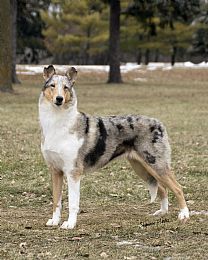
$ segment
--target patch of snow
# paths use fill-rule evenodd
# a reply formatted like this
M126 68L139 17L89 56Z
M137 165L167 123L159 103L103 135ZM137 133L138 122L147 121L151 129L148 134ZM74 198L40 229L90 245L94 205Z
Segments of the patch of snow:
M136 78L135 77L134 81L146 82L148 80L145 78L138 78L140 77Z
M123 65L120 66L121 72L125 72L123 73L128 72L133 70L137 70L141 68L142 66L143 65L139 65L136 63L125 63L127 64Z
M126 240L118 242L117 241L117 246L130 245L134 244L135 242L135 240L131 241L124 241Z
M161 69L164 71L173 69L173 66L169 65L166 66Z
M30 75L36 75L37 73L33 71L17 71L17 74Z
M203 215L208 216L208 211L204 210L200 211L192 211L191 210L190 215Z
M145 245L140 243L136 240L132 240L128 241L124 240L116 243L118 247L119 246L130 246L137 247L145 249L158 250L160 250L161 247L159 246L154 246L156 247Z
M150 62L147 66L143 65L139 65L135 63L130 63L122 64L120 67L122 73L126 73L130 71L136 70L140 72L140 73L144 73L149 70L149 71L153 71L159 69L165 70L163 71L170 70L176 68L191 68L195 69L208 68L208 63L204 62L198 63L200 64L195 64L191 62L182 62L174 63L176 64L172 67L170 63L164 63L160 62L156 63L154 62ZM17 73L29 75L42 74L43 70L43 68L48 65L21 65L16 65ZM79 71L83 71L87 72L96 71L103 72L101 71L108 72L109 70L109 66L107 65L74 65L78 70ZM57 71L63 72L67 70L68 67L73 65L54 65Z

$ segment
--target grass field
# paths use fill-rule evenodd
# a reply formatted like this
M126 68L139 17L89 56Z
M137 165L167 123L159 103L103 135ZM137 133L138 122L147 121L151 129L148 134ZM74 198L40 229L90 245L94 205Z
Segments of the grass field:
M46 227L45 224L52 212L52 201L50 177L40 152L40 135L37 108L38 98L43 82L41 75L33 76L21 76L22 86L15 86L15 94L0 94L0 259L141 259L207 259L208 253L208 136L208 74L206 70L188 70L183 69L167 71L149 71L143 70L131 72L124 75L124 85L109 85L105 84L107 76L104 72L94 73L80 72L76 87L79 103L79 109L88 113L104 115L111 114L142 114L158 118L166 125L170 136L172 148L172 166L184 190L188 205L192 213L191 218L184 226L177 221L178 210L176 201L173 195L169 193L170 205L170 213L163 217L153 217L149 215L159 208L159 201L151 205L147 189L143 183L133 172L126 161L115 161L98 171L82 177L81 193L81 212L78 218L78 226L73 230L69 231ZM65 186L63 199L64 205L63 220L67 219L67 195Z

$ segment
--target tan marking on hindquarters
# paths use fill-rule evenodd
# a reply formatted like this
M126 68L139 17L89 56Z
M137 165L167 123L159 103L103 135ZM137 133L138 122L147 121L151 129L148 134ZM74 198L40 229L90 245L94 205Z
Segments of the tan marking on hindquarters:
M145 169L142 165L140 165L142 164L137 161L139 160L129 159L128 160L130 163L132 167L136 173L143 181L147 182L149 181L151 176Z
M132 167L137 174L142 180L146 182L150 185L152 184L148 182L150 181L150 177L152 177L153 176L149 174L141 164L141 163L136 160L132 159L128 159ZM158 185L158 190L157 192L161 200L165 198L167 198L168 195L166 189L159 183L158 183L154 185ZM156 195L155 196L156 198Z
M163 181L164 185L174 193L178 201L180 210L181 209L183 209L188 206L187 205L185 200L183 191L181 185L177 182L173 173L168 169L166 173L163 177Z
M151 175L160 183L165 187L166 187L174 193L178 201L179 207L181 209L185 209L183 208L187 207L186 203L182 189L180 185L176 180L173 173L171 173L170 169L166 169L166 171L162 174L164 175L160 175L143 160L138 154L134 153L132 153L131 156L131 158L140 162L141 164L150 175ZM161 192L165 192L163 191L161 190Z
M63 174L62 172L58 172L53 170L52 173L53 192L53 212L55 212L57 207L58 207L58 202L59 204L62 194L63 178Z
M168 193L166 189L167 188L164 188L159 182L158 187L158 194L161 200L163 200L163 199L168 197Z

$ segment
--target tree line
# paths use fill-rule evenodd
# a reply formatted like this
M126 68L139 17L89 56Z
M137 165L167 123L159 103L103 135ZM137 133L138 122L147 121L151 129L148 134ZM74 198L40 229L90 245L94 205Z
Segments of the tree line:
M136 61L141 64L142 60L146 64L151 60L158 61L161 56L165 57L169 56L173 66L177 56L184 57L188 52L190 56L199 55L206 59L208 47L207 10L207 4L205 0L109 0L48 0L44 1L26 0L0 0L0 9L0 86L11 85L11 82L18 82L15 71L16 54L23 53L27 46L32 50L33 58L32 62L38 62L37 54L40 50L46 54L53 57L53 62L61 64L110 64L110 69L108 82L122 82L120 71L120 65L121 61ZM11 74L12 76L8 84L4 83L6 74ZM8 64L13 64L9 69Z

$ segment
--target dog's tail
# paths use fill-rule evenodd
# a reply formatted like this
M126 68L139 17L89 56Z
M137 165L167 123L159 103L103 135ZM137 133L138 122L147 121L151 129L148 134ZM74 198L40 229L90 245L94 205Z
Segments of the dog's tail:
M151 197L151 201L149 202L153 203L155 200L157 196L158 187L158 183L156 182L152 182L154 183L150 183L148 184L149 192Z

